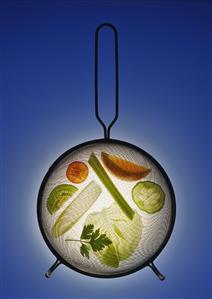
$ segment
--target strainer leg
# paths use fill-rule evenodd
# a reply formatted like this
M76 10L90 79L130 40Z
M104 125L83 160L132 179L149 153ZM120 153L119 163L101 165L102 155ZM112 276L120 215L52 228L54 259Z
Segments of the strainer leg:
M159 271L156 267L153 262L149 264L149 266L158 277L160 280L164 280L165 278L165 276L159 272Z
M46 279L47 278L50 278L52 273L61 263L59 260L56 260L56 261L48 270L45 274Z

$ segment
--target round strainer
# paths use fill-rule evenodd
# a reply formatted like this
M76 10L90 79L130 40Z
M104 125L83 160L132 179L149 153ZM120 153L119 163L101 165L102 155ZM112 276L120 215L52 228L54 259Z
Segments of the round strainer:
M98 94L96 93L96 116L104 128L105 138L91 141L81 144L69 150L59 157L50 168L43 181L40 188L37 208L39 225L43 236L48 246L57 259L56 263L47 271L46 276L50 276L52 271L61 263L83 274L98 277L114 277L126 275L149 265L162 281L165 277L158 271L153 262L167 243L172 231L175 219L175 199L173 189L168 176L156 160L147 153L136 146L120 140L110 139L110 130L118 116L118 93L116 93L116 116L107 129L98 114ZM117 47L117 32L111 24L103 24L98 27L96 33L96 46L98 42L98 31L106 25L114 29ZM97 72L98 47L96 47L96 76ZM96 90L97 92L97 75L96 77ZM119 75L116 71L116 80Z

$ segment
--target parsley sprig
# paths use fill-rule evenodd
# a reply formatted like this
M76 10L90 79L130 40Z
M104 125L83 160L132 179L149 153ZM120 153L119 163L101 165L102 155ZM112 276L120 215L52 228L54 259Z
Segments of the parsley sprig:
M89 224L84 226L80 237L80 240L68 239L65 240L68 241L76 241L81 242L80 252L83 257L87 257L89 260L89 252L91 249L95 252L100 251L111 244L112 244L111 240L105 235L107 234L100 234L100 230L99 228L95 230L94 231L94 226L93 224Z

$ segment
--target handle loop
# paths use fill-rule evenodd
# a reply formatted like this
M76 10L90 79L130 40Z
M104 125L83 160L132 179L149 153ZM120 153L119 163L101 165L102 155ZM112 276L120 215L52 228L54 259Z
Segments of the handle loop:
M110 136L110 132L112 127L116 121L118 117L119 109L119 87L118 66L118 34L116 29L112 24L108 23L103 23L98 26L95 33L95 84L95 114L97 119L102 126L104 130L104 138L109 140ZM108 127L105 124L99 115L99 111L98 90L98 49L99 31L104 27L108 27L112 29L114 33L115 49L115 115Z

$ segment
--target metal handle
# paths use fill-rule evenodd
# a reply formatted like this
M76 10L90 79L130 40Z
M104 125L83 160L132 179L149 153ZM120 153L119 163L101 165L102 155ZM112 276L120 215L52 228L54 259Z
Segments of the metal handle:
M61 263L59 260L56 260L56 261L48 270L45 274L46 279L47 278L50 278L52 273Z
M95 111L96 117L99 122L102 126L104 130L104 138L109 140L110 136L110 131L112 127L116 121L118 117L119 99L119 87L118 66L118 34L116 29L112 24L108 23L103 23L97 27L95 34L95 85ZM114 33L115 49L115 104L115 114L114 118L111 122L108 127L105 124L99 115L98 102L98 45L99 31L104 27L108 27L112 29Z
M165 280L165 276L161 273L159 271L156 267L153 262L148 265L158 277L161 281Z

